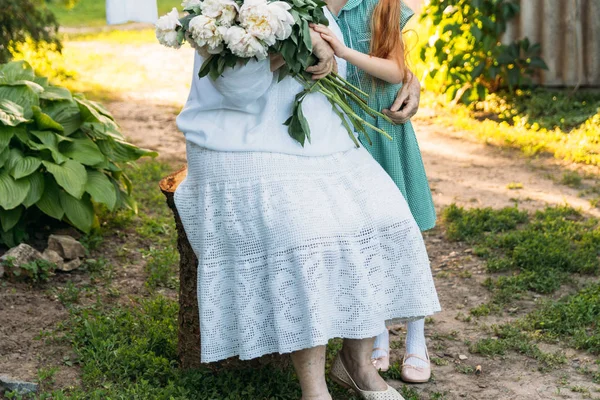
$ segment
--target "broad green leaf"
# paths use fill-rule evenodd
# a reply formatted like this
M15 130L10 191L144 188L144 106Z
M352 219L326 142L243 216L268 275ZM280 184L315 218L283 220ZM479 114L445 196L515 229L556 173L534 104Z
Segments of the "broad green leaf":
M73 101L53 101L44 108L44 112L50 116L53 120L62 125L64 130L63 134L68 136L72 134L80 128L82 122L78 105Z
M10 62L6 64L0 65L0 71L6 80L10 81L25 80L33 81L35 79L35 75L32 67L24 60L18 61Z
M34 157L24 157L17 161L17 162L10 172L15 179L19 179L30 175L38 170L41 164L41 159Z
M5 164L9 157L10 153L10 151L8 147L7 147L2 151L0 151L0 168L4 167Z
M81 125L81 130L85 133L92 138L97 139L105 139L109 137L112 137L119 140L123 140L124 138L120 132L116 129L111 126L106 125L98 122L86 122Z
M94 221L94 212L92 203L87 195L80 199L75 198L67 193L60 191L59 196L62 208L65 210L65 214L69 221L77 228L86 233L90 231Z
M10 127L3 125L0 124L0 153L6 148L7 148L10 142L10 141L14 135L14 130L15 132L16 128Z
M97 144L101 151L113 161L118 162L125 162L137 160L141 157L146 156L156 157L158 154L149 150L141 149L128 143L116 140L109 136L107 139L98 141Z
M53 130L59 132L63 132L64 130L62 126L51 118L49 115L42 112L41 108L37 106L32 107L33 114L33 118L37 125L38 129L42 131L47 130Z
M40 172L36 172L28 177L30 184L30 189L27 196L23 202L23 205L27 208L38 202L41 198L44 192L44 175Z
M111 178L111 181L114 187L117 195L117 208L128 208L134 211L135 215L138 213L138 209L137 204L133 199L133 198L126 193L122 191L119 182Z
M26 118L28 118L32 115L31 108L33 106L39 106L39 97L37 93L32 89L28 86L10 86L0 85L0 99L6 99L18 104L23 107L23 113Z
M114 187L109 178L102 172L95 170L88 170L88 179L85 191L90 194L95 202L105 204L111 211L115 208L117 201L117 195Z
M6 210L10 210L20 205L26 197L30 187L30 182L26 179L15 180L12 176L10 176L8 172L5 168L3 171L0 171L0 206Z
M82 119L85 122L99 122L110 126L117 130L118 130L118 126L113 120L112 118L108 117L99 111L95 103L88 100L79 96L74 97L74 98L79 107Z
M0 97L0 121L3 125L12 126L16 126L22 123L30 122L28 121L30 120L25 117L24 110L22 106L12 101L5 98Z
M60 189L57 184L50 176L44 178L44 188L43 193L40 199L35 203L38 208L43 212L48 215L58 220L62 220L64 215L64 211L61 205L59 195Z
M29 147L39 150L47 149L51 151L53 158L55 162L60 164L64 163L68 158L60 152L58 146L59 139L57 133L50 131L31 131L30 133L39 139L43 144L39 144L32 141L27 143Z
M48 78L44 77L37 76L34 78L34 82L38 84L44 88L44 89L48 87L49 86L49 82Z
M7 232L15 226L18 222L21 216L23 211L23 207L18 207L11 210L5 210L0 207L0 224L3 231Z
M85 168L82 164L72 160L67 160L61 166L48 161L42 161L43 164L54 177L57 183L66 190L69 194L78 199L80 199L84 192L87 181L87 173Z
M12 171L21 159L24 157L22 151L16 148L11 148L13 149L9 149L9 153L5 166L8 171Z
M67 89L62 87L54 86L45 86L44 91L40 94L40 98L42 99L54 101L65 100L72 101L73 99L71 92Z
M72 139L71 141L62 143L59 147L62 154L85 165L92 166L105 162L106 158L95 143L90 138L83 138L79 139Z

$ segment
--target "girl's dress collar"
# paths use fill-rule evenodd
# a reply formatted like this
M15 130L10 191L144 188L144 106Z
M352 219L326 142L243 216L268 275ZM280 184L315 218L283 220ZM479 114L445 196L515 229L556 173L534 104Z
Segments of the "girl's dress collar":
M355 8L359 6L363 1L364 0L348 0L345 6L341 9L340 13L344 11L347 11Z

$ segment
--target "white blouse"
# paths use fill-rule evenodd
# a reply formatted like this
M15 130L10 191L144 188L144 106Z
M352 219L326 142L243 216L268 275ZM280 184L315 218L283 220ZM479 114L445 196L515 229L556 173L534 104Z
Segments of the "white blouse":
M308 156L321 156L349 150L355 146L339 116L334 113L331 105L325 96L319 93L308 94L303 101L303 112L309 124L311 133L311 142L306 141L303 147L288 135L288 127L283 124L291 115L296 94L303 90L303 86L290 76L278 83L278 73L270 72L270 60L252 61L245 65L227 69L222 76L214 81L208 77L200 79L197 74L204 60L196 53L192 86L186 105L177 118L177 127L184 133L186 140L205 148L217 151L243 151L272 152ZM330 27L339 39L343 40L342 33L327 9L325 11L330 23ZM339 75L346 77L346 64L344 60L337 59Z

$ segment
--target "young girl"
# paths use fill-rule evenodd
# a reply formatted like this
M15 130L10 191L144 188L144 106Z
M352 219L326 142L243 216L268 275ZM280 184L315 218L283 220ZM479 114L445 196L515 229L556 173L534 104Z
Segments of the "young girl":
M406 67L402 30L413 14L412 10L399 0L328 0L327 3L343 33L345 41L350 48L340 41L324 26L313 27L331 45L337 56L348 61L348 80L369 94L369 107L380 110L391 107L402 84L413 77ZM387 131L395 140L390 141L374 132L370 134L372 144L367 143L366 138L361 136L361 142L394 181L403 194L420 229L424 231L434 227L436 216L432 198L416 137L410 122L400 125L394 125L381 118L373 119L356 106L355 111L372 124ZM406 342L406 353L403 361L402 378L408 382L427 382L431 374L424 333L424 322L422 318L408 323L408 332ZM374 365L382 370L389 368L389 335L387 330L376 338L373 354Z

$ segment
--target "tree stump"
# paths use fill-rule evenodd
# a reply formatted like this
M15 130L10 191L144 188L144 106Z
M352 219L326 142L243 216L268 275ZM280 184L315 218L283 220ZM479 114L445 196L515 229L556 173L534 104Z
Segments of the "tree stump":
M187 175L187 165L183 168L169 175L161 180L159 186L166 199L167 204L173 213L176 225L177 239L177 246L180 257L179 274L180 285L179 294L179 306L178 352L181 369L201 368L200 357L200 338L199 315L197 296L197 270L198 260L188 240L181 220L174 203L174 194L177 188ZM289 356L285 355L274 354L262 357L256 360L246 361L241 361L237 358L233 358L209 365L209 367L241 367L246 366L255 367L267 364L273 364L281 368L287 368L290 364Z

